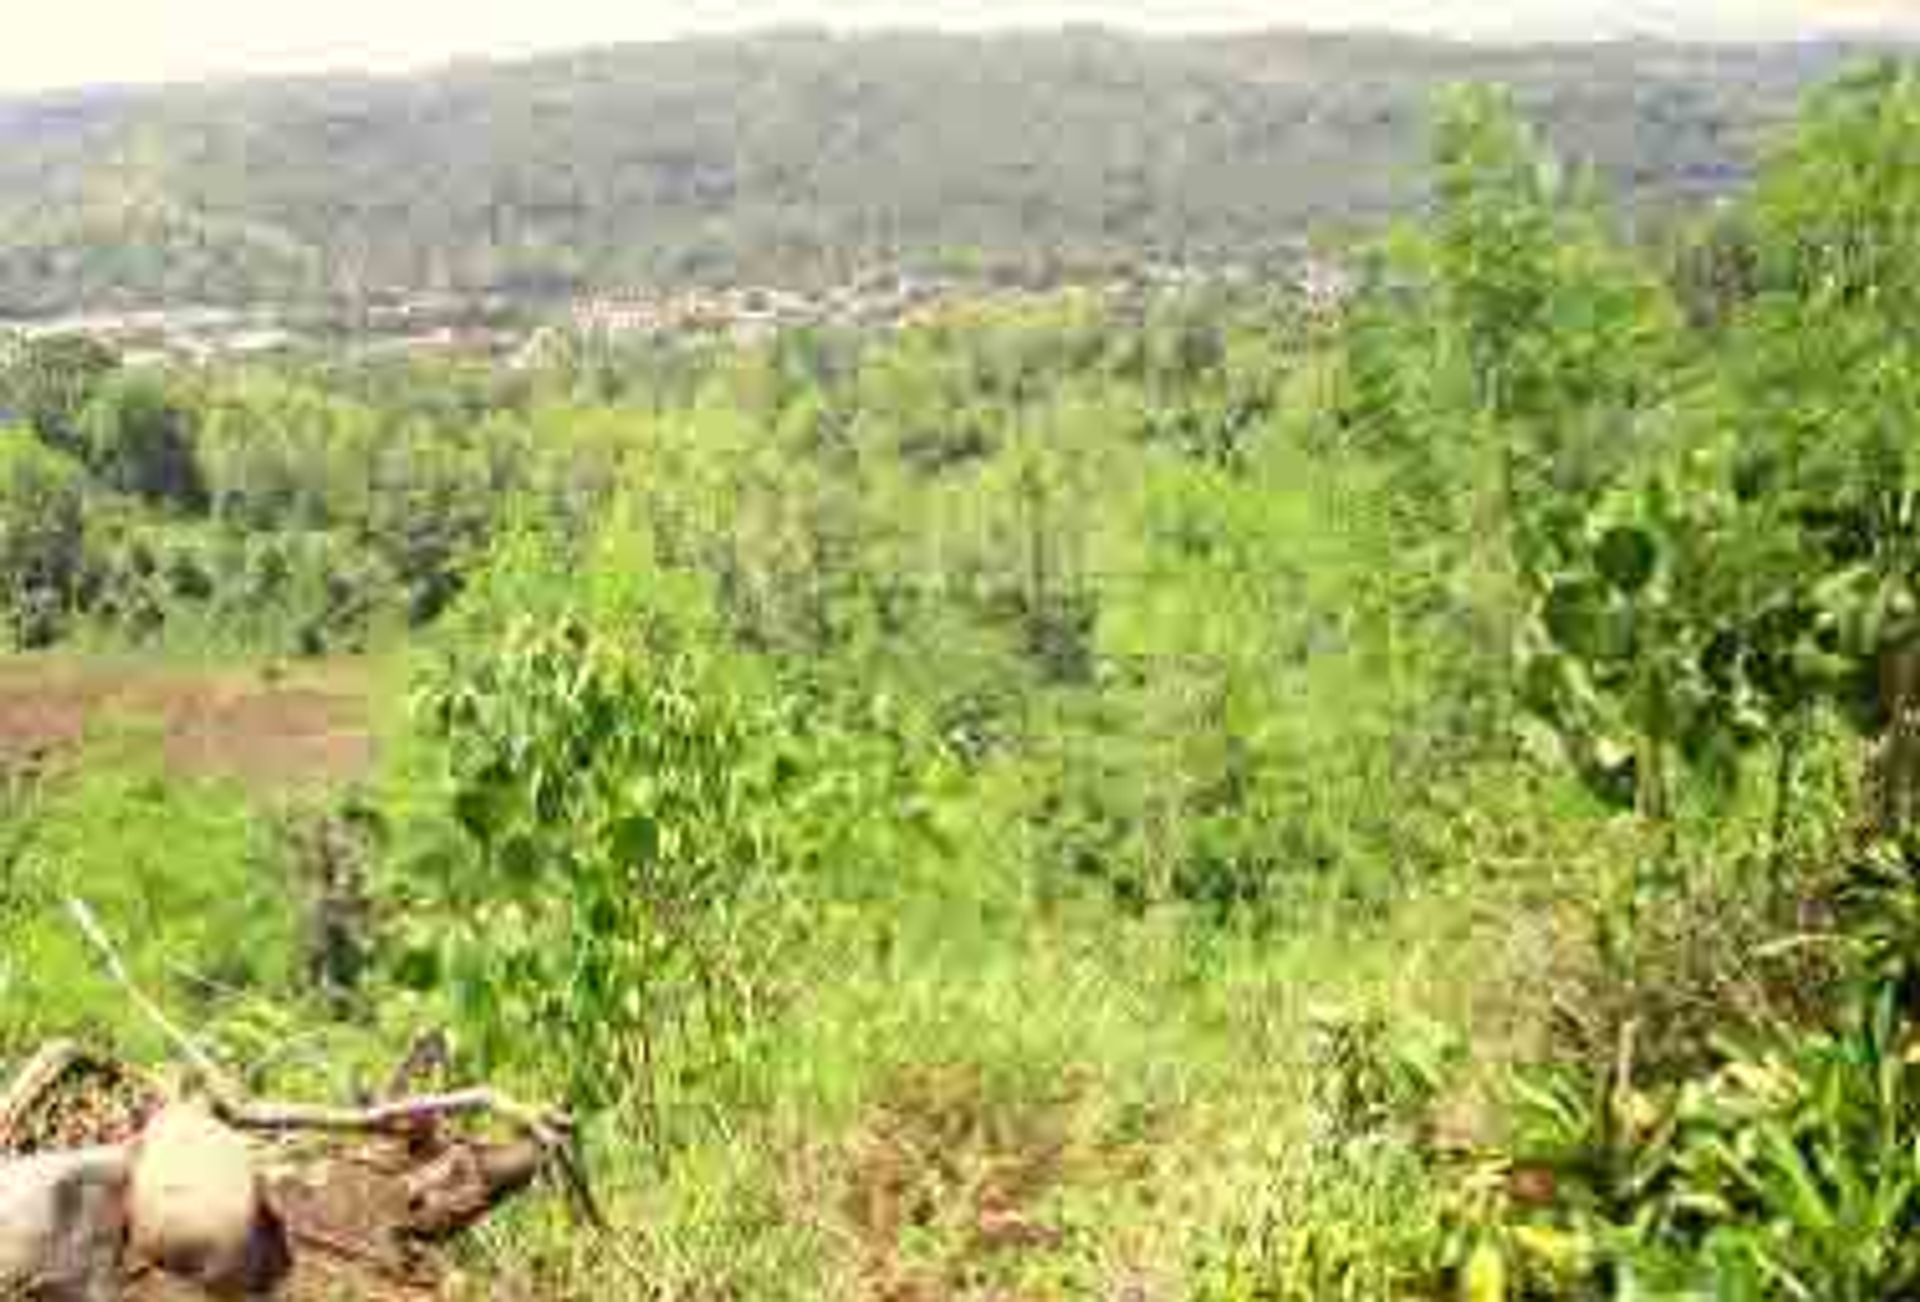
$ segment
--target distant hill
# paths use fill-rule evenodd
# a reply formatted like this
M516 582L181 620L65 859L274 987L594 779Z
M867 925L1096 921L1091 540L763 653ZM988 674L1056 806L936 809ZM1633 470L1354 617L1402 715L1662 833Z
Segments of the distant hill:
M1280 35L1163 40L1081 30L1018 36L776 34L629 47L402 78L314 78L0 100L0 312L20 313L133 302L353 296L388 287L546 294L635 283L757 278L800 282L889 258L919 263L961 254L1011 260L1149 253L1174 260L1256 260L1319 226L1369 221L1418 199L1428 106L1439 87L1465 78L1509 83L1562 149L1637 195L1660 197L1720 189L1739 181L1760 139L1806 88L1867 51L1838 45L1687 47L1647 43L1502 49L1385 37Z

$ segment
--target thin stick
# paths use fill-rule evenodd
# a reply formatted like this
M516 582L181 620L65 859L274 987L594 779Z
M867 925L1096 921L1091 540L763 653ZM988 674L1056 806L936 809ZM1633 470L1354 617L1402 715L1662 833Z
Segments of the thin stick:
M570 1145L553 1154L572 1208L599 1239L615 1265L636 1281L646 1281L649 1273L631 1252L623 1238L616 1233L593 1191L580 1155L574 1147Z
M147 1018L154 1023L184 1058L207 1078L216 1114L236 1128L266 1131L316 1131L365 1135L403 1133L427 1120L460 1115L493 1113L516 1125L549 1148L559 1149L573 1128L570 1117L543 1114L486 1087L446 1094L405 1099L360 1109L298 1104L246 1102L246 1092L138 987L90 908L76 897L67 898L67 908L82 933L98 951L109 972Z
M172 1046L203 1078L208 1089L224 1100L237 1099L244 1095L239 1086L215 1060L171 1020L159 1006L142 991L132 978L121 957L88 905L77 897L69 896L66 901L68 911L81 933L98 952L109 973L139 1010L164 1036Z
M451 1054L446 1031L437 1028L415 1037L405 1058L393 1073L380 1097L389 1100L405 1097L416 1083L432 1077L444 1078L451 1063Z
M600 1234L611 1236L612 1226L600 1205L587 1176L584 1163L573 1145L567 1145L556 1151L553 1156L570 1199L579 1214L591 1228Z
M428 1121L450 1117L490 1114L504 1118L551 1150L563 1149L574 1126L571 1118L561 1114L543 1113L484 1086L451 1093L398 1100L358 1109L316 1105L216 1100L219 1118L238 1129L272 1132L312 1131L356 1135L391 1135L408 1133Z

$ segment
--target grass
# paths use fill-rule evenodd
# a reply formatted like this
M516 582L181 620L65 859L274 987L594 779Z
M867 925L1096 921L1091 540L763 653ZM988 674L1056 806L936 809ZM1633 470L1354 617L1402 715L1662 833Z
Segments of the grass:
M119 1043L150 1055L164 1050L126 1009L125 1001L64 912L67 897L83 898L126 945L136 978L181 1000L194 1020L237 995L290 988L297 921L291 886L277 862L267 827L231 784L170 779L162 767L133 753L110 754L102 747L95 762L15 814L26 826L12 828L0 928L0 1051L19 1050L42 1036L78 1033Z
M1173 913L1119 922L1108 908L981 908L977 897L921 901L887 940L820 944L794 979L789 1004L725 1087L675 1098L683 1145L668 1164L653 1161L632 1120L607 1118L595 1140L600 1174L640 1269L638 1279L556 1221L526 1225L523 1246L547 1288L574 1297L797 1299L1412 1297L1440 1273L1442 1184L1427 1157L1431 1129L1480 1110L1508 1063L1533 1051L1551 999L1555 965L1572 961L1581 868L1606 849L1568 824L1547 824L1567 873L1501 875L1476 866L1441 876L1371 917L1330 910L1276 936L1231 936ZM1537 869L1548 846L1535 833L1526 860Z
M0 771L9 774L0 797L0 1064L53 1034L86 1036L158 1063L166 1050L130 1011L64 912L68 896L86 900L125 950L136 979L171 1002L190 1023L213 1024L244 1044L247 1021L273 1020L276 1005L296 1004L304 903L280 828L286 811L312 801L367 768L374 748L370 720L387 688L384 665L338 661L290 668L48 654L0 661Z
M522 1279L542 1297L690 1299L1204 1298L1380 1298L1419 1295L1441 1264L1441 1188L1423 1142L1432 1128L1482 1114L1506 1064L1534 1052L1558 971L1582 952L1581 908L1601 865L1623 852L1555 791L1491 781L1404 872L1411 885L1388 906L1306 906L1294 923L1265 934L1238 934L1176 911L1126 919L1104 904L1041 897L1002 836L985 835L962 864L901 874L895 891L815 915L779 988L775 1011L717 1070L691 1041L666 1054L653 1083L668 1143L656 1142L633 1105L598 1118L589 1137L597 1180L624 1246L619 1264L548 1197L529 1201L473 1250L480 1277ZM87 1032L150 1064L167 1056L81 948L56 906L64 892L85 894L127 945L138 976L241 1062L324 1020L295 980L302 901L274 827L285 793L169 769L163 725L95 733L79 765L15 815L1 944L0 1061L53 1033ZM375 1022L326 1030L327 1070L275 1079L276 1090L343 1095L354 1072L398 1053L412 1027L405 1001L384 1000ZM109 672L93 664L51 666L42 688ZM175 666L146 681L182 682Z

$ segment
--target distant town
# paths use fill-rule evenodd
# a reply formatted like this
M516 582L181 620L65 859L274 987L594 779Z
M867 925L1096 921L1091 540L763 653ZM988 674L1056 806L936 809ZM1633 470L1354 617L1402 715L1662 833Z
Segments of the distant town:
M1095 282L1008 286L898 273L873 273L832 289L808 291L768 286L640 292L585 297L538 309L501 296L393 290L346 309L185 305L88 312L49 318L0 320L0 334L24 338L81 334L113 347L126 365L194 365L270 357L341 345L361 355L489 360L521 369L538 365L571 338L615 341L718 340L747 345L803 329L898 330L930 325L955 312L1036 303L1070 290L1094 293L1122 311L1143 309L1157 299L1215 285L1252 283L1256 275L1247 269L1152 265ZM1304 259L1279 283L1313 308L1337 303L1348 291L1347 275L1332 263Z

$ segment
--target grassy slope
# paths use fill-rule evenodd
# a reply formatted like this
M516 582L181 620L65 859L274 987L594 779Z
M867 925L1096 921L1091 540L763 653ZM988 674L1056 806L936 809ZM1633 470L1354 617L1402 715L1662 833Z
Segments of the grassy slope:
M824 945L792 983L795 1001L733 1083L716 1125L695 1118L691 1097L665 1100L697 1137L670 1171L647 1164L635 1134L600 1134L597 1157L641 1279L556 1222L529 1238L550 1287L574 1296L794 1298L1399 1297L1430 1265L1440 1207L1422 1145L1438 1129L1457 1145L1488 1138L1486 1085L1502 1066L1535 1050L1554 990L1587 950L1577 899L1611 847L1584 815L1524 786L1489 794L1488 817L1449 849L1464 864L1378 912L1329 911L1269 937L1228 937L1166 917L1117 922L1110 910L1035 910L1012 884L915 904L883 940Z
M1132 1284L1151 1296L1230 1295L1249 1282L1364 1255L1370 1294L1387 1294L1403 1266L1393 1250L1436 1213L1409 1135L1358 1151L1337 1143L1342 1092L1376 1068L1431 1066L1466 1084L1443 1102L1409 1084L1413 1116L1472 1108L1472 1072L1453 1060L1461 1045L1486 1064L1521 1046L1536 1018L1534 977L1569 949L1542 903L1560 889L1537 877L1448 875L1379 914L1327 913L1275 937L1223 937L1170 916L1133 921L1030 900L990 837L944 885L921 885L891 913L825 921L785 987L788 1003L742 1065L676 1094L673 1063L662 1065L662 1101L686 1148L670 1171L653 1166L641 1134L613 1129L595 1137L597 1168L644 1284L546 1207L529 1211L512 1255L554 1292L591 1297L897 1298L1106 1296ZM289 979L297 945L297 894L272 828L288 792L168 766L161 732L98 733L81 766L12 823L13 907L0 915L7 939L0 1059L55 1031L91 1030L157 1062L163 1051L129 1015L52 907L58 891L83 889L130 944L139 974L244 1059L302 1021ZM254 671L43 660L0 670L0 696L155 701L306 689L355 690L386 711L381 675L361 665L330 665L269 690ZM1527 819L1566 843L1510 845L1517 862L1574 861L1574 820ZM368 1050L363 1033L345 1032L347 1057Z
M162 1051L80 943L61 906L69 894L90 903L127 948L135 974L205 1024L265 1010L293 991L301 920L299 895L280 830L286 816L367 772L374 752L373 719L388 696L380 664L345 662L295 668L50 655L13 657L0 666L0 1018L0 1062L52 1033L93 1035L157 1057Z

